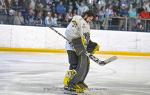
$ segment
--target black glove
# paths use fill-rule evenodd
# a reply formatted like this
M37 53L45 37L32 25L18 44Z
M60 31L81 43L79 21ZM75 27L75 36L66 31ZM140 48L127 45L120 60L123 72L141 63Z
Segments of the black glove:
M93 42L90 40L88 44L86 49L88 53L96 53L94 52L99 50L99 47L97 43Z

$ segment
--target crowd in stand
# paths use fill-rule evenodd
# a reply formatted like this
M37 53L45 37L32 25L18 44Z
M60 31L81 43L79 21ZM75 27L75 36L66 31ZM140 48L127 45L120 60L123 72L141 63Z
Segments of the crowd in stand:
M95 18L93 23L91 23L91 28L96 29L106 29L117 30L121 30L138 31L134 29L137 29L141 31L150 31L150 1L148 0L0 0L0 15L1 23L7 24L18 25L42 26L62 27L66 27L74 15L82 15L82 13L88 10L92 10L95 14ZM4 20L4 16L6 17L5 22Z

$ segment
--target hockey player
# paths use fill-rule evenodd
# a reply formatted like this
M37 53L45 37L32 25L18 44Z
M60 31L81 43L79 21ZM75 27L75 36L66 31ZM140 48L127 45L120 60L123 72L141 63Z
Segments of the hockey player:
M97 43L91 41L90 36L90 23L93 19L94 18L94 14L90 11L86 11L82 16L77 15L73 17L73 18L67 27L66 30L65 34L67 39L70 41L68 42L67 40L66 44L66 48L68 56L69 63L70 65L69 69L66 74L64 80L64 88L71 91L81 92L85 92L83 91L89 87L84 83L84 81L88 73L89 69L90 62L88 57L84 54L87 52L90 53L94 53L94 51L99 49L99 47Z

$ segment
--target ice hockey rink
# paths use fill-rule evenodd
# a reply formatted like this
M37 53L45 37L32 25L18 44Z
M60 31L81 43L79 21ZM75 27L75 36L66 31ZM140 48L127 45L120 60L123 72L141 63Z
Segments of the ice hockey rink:
M0 95L70 95L65 93L64 94L63 85L63 80L65 73L68 68L69 65L67 61L67 55L64 53L37 53L5 52L0 52ZM85 83L89 85L90 92L86 93L78 94L81 95L150 95L150 57L128 56L118 56L118 60L104 66L100 66L95 63L91 60L91 65L89 73L85 81ZM97 55L96 56L101 59L105 59L113 55L99 55L101 54Z

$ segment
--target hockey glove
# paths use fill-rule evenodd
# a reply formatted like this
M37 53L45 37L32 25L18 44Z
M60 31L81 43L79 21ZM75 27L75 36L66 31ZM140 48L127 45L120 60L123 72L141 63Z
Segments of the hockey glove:
M99 45L97 43L93 42L90 40L88 46L87 44L87 48L86 48L88 53L94 54L96 51L99 51Z

